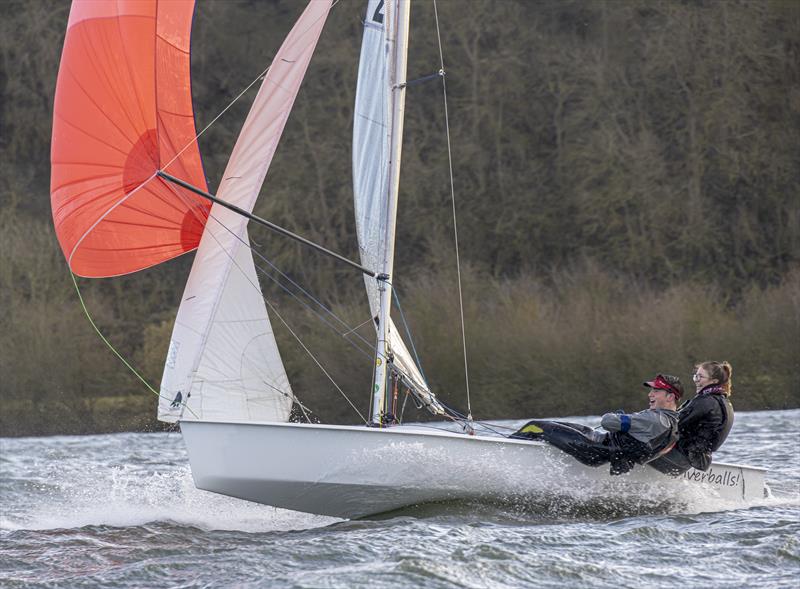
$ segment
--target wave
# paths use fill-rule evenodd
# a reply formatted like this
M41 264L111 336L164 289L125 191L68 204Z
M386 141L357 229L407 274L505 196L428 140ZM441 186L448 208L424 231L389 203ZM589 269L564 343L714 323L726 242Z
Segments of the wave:
M46 492L32 496L33 504L15 514L8 514L0 520L0 530L42 530L74 528L96 525L119 527L139 526L155 522L167 522L209 530L235 530L249 532L264 532L308 529L330 525L338 519L289 511L210 493L195 488L188 466L182 466L171 472L155 472L146 476L125 467L112 467L104 477L95 472L90 475L50 481ZM20 503L7 497L8 503Z

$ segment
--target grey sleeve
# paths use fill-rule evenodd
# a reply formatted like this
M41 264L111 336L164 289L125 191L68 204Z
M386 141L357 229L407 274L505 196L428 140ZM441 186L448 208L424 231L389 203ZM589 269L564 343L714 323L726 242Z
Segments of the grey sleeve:
M632 414L606 414L602 416L601 423L602 427L608 431L617 431L626 432L634 438L642 442L647 443L663 434L666 431L670 429L671 425L669 418L658 411L646 410Z
M606 430L610 432L613 431L620 431L622 427L621 418L626 414L614 413L607 413L602 416L601 421L601 426Z

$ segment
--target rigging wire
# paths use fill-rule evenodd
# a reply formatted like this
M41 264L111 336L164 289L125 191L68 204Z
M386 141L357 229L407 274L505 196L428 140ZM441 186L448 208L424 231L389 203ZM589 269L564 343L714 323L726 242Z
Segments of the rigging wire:
M225 249L221 248L247 280L261 295L265 303L284 325L303 349L315 363L365 423L367 421L351 400L308 348L274 306L263 294L258 286L254 284L238 265L232 255ZM209 215L215 222L264 261L315 302L324 310L341 323L348 331L341 335L359 351L371 358L373 355L366 352L345 336L358 328L352 329L339 317L279 269L261 253L239 235L228 227L213 215ZM318 317L322 321L339 333L327 320L305 303L294 293L288 289L261 267L254 264L255 268L279 286ZM197 211L198 205L192 202L180 191L170 185L174 194L185 201L196 217L200 218ZM362 336L356 334L361 340L367 343ZM211 233L212 237L219 243L215 235Z
M330 374L302 341L297 334L285 320L270 301L264 298L264 301L271 311L277 317L298 343L331 382L338 391L356 412L365 424L368 422L347 395L335 381Z
M400 314L403 325L407 335L415 358L416 364L425 382L426 387L428 384L428 380L423 370L419 356L409 327L402 309L397 291L397 290L392 283L392 293Z
M311 422L308 413L313 413L310 408L306 407L299 399L295 393L289 394L267 381L262 378L261 381L263 384L272 389L276 392L291 400L295 404L297 405L304 416L307 422Z
M243 245L249 248L253 253L304 294L348 330L342 333L324 317L305 302L295 293L289 289L262 267L253 263L256 270L269 279L283 290L354 347L358 351L371 359L374 355L365 350L347 336L352 333L364 343L370 345L366 339L355 331L371 321L371 318L353 328L300 285L283 272L272 262L250 243L233 231L213 215L208 215L219 225L231 234ZM226 251L226 255L233 260L232 256ZM259 287L258 291L267 302Z
M198 142L198 139L213 125L246 93L260 80L264 78L272 66L272 61L269 66L254 79L226 106L190 141L167 162L160 169L165 170L181 156L190 146Z
M319 319L347 341L358 351L370 359L374 358L377 352L371 348L371 353L366 351L358 346L357 343L346 337L351 333L355 333L356 337L364 343L369 345L366 339L355 331L364 325L372 321L371 317L357 326L352 328L343 320L305 289L283 272L272 262L250 243L234 232L217 218L212 215L208 215L213 219L252 252L298 289L332 317L338 321L344 327L348 330L344 332L340 332L328 321L319 313L315 311L296 294L286 287L278 280L259 265L254 265L257 271L272 281L288 294L312 313ZM417 365L423 377L424 383L427 387L427 379L422 369L412 336L401 307L398 296L393 287L393 292L402 319L416 358ZM409 379L408 375L401 371L395 366L395 370L402 375ZM266 298L259 288L259 292L262 296L267 304L269 304ZM353 402L347 399L351 406Z
M264 78L272 67L272 61L256 78L255 78L221 111L191 140L179 151L175 155L172 159L167 162L161 169L165 170L176 160L193 144L212 126L246 93L260 80ZM333 9L341 0L333 0L330 7L329 11Z
M95 222L78 241L75 245L68 260L68 267L82 308L88 320L99 337L122 362L146 387L150 391L160 398L166 398L157 391L153 387L121 354L102 333L92 318L85 303L76 279L76 275L71 271L71 260L84 238L118 206L156 177L155 172L154 174L127 193ZM246 93L260 80L264 78L272 67L272 62L257 76L216 115L208 124L180 149L170 160L163 165L161 169L166 169L173 163L231 108ZM281 273L285 277L303 292L334 317L345 327L349 326L293 281ZM196 217L204 222L206 218L197 214L195 203L188 201L189 208ZM187 399L182 402L183 407L188 410L195 418L199 418L188 406L188 394ZM355 330L351 330L342 336L363 353L354 342L344 336ZM346 396L345 397L363 420L363 416ZM340 0L332 0L331 9L337 5ZM273 265L256 251L257 254L279 272ZM344 395L342 391L334 381L334 386ZM355 335L367 343L359 333ZM296 334L287 326L290 332L297 338ZM301 346L310 354L307 348L300 342ZM325 374L330 378L329 374L320 366ZM266 299L265 303L274 308ZM286 326L283 319L275 312Z
M232 254L222 247L214 233L208 232L217 243L222 250L250 284L261 294L262 298L271 311L281 322L301 347L350 405L364 422L368 423L362 414L330 374L319 361L310 349L305 345L297 334L269 300L262 294L259 285L254 283L239 265L234 258ZM243 239L212 215L209 215L215 222L242 242L244 243ZM189 198L175 187L170 185L173 193L180 198L185 200ZM197 206L193 206L191 202L187 202L190 208L196 216L197 214Z
M371 322L373 318L369 318L357 326L353 328L309 292L280 269L257 249L253 247L254 243L248 243L235 233L234 236L250 249L261 260L267 264L280 275L334 319L340 323L342 327L347 330L344 332L339 332L336 327L326 320L324 316L316 311L293 292L259 266L255 266L263 275L271 280L283 290L311 312L332 329L338 333L359 351L371 357L371 354L358 347L356 343L346 337L351 334L368 346L372 345L356 331L364 325Z
M472 418L470 396L468 364L466 342L461 273L460 262L454 182L451 142L447 101L446 79L444 74L445 70L437 4L436 0L433 3L440 60L444 110L448 157L449 174L453 221L458 288L461 330L467 402L467 419L471 424Z
M462 338L463 345L468 414L466 418L461 414L447 406L442 404L452 414L445 416L454 421L466 420L472 424L463 306L462 286L458 245L455 197L452 164L452 157L443 58L437 6L434 0L434 6L439 47L444 100L445 119L447 134L448 153L457 265ZM358 345L346 337L361 326L352 329L339 317L279 269L257 250L212 216L217 223L230 232L261 259L326 312L349 330L340 334L358 350L366 354ZM173 163L232 107L239 99L268 74L271 64L257 76L190 141L161 167L165 170ZM264 302L283 324L304 350L347 401L365 423L366 419L348 397L273 305L262 293ZM159 397L163 397L122 356L105 337L93 321L83 300L74 274L70 270L75 288L84 311L90 323L101 338L112 351L145 385L148 389ZM313 313L328 326L336 330L332 324L260 266L254 266L262 273ZM394 293L405 329L409 337L417 364L422 372L418 354L396 293ZM98 221L104 219L110 211L124 201L153 178L152 176L127 194ZM195 204L179 191L173 190L177 195L188 202L190 210L199 218ZM223 249L240 271L242 271L229 252ZM188 398L183 404L196 418L197 416L187 405ZM359 333L354 334L367 345L368 343ZM72 256L80 244L81 239L73 249ZM340 1L334 0L331 9Z
M359 351L366 354L357 344L347 337L350 333L354 333L359 326L351 329L348 325L303 288L281 271L271 262L256 249L246 242L239 236L234 233L217 219L214 219L218 223L246 245L255 254L294 286L345 327L347 331L339 334L344 338ZM166 169L187 149L202 135L223 115L258 81L264 78L268 73L272 65L271 63L263 72L253 80L205 127L167 163L161 169ZM350 404L356 411L363 420L364 418L358 410L329 374L300 339L271 303L265 298L258 287L258 290L265 302L281 321L297 341ZM259 266L255 266L263 275L267 277L289 294L313 313L328 326L335 330L335 329L326 319L316 312L306 303L300 299L297 295L287 288L276 279ZM405 328L410 338L410 332L401 308L400 310ZM419 358L412 340L411 344L419 367ZM354 334L365 344L370 345L359 333ZM332 0L331 9L339 3L339 0ZM462 341L464 332L463 323L463 310L462 313ZM185 198L179 191L175 191L180 197ZM452 186L452 163L451 165L451 188ZM460 290L460 269L459 271L459 292ZM449 147L449 129L448 131L448 149ZM395 295L396 300L399 308L399 301ZM437 33L438 31L438 15L437 17ZM468 407L469 405L469 391L468 393ZM440 55L441 53L441 40L440 42ZM190 209L194 208L190 203ZM233 259L234 264L238 266Z
M120 353L102 333L92 318L89 312L84 300L76 279L76 275L70 270L70 274L81 306L88 320L95 331L101 339L108 347L123 363L146 387L147 389L158 397L171 401L172 400L158 392L153 387ZM188 406L188 395L187 400L182 403L183 407L188 410L196 418L200 419Z

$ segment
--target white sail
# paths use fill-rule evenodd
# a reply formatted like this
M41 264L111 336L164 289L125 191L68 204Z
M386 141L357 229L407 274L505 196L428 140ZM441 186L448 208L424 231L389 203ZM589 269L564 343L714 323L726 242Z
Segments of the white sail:
M201 240L178 312L162 379L158 418L170 422L180 419L282 421L289 419L293 396L273 334L256 274L247 234L245 218L215 203ZM252 211L293 103L331 5L328 1L311 0L276 55L250 111L234 148L217 195L221 199L248 211Z
M390 183L389 168L392 134L396 131L391 127L392 114L395 106L389 73L391 66L386 34L387 15L384 0L369 0L365 17L355 105L353 139L353 174L356 223L361 260L364 266L378 270L391 264L393 244L386 241L387 226L395 220L389 199ZM444 412L430 390L394 324L390 318L388 340L396 368L405 375L426 405L437 414ZM380 303L379 282L374 278L364 277L372 316L378 317Z

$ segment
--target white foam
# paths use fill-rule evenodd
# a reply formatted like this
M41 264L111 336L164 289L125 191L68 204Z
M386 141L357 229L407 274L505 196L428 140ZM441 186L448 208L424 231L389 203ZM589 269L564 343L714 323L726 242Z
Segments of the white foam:
M93 525L124 527L167 521L208 530L237 530L249 532L263 532L313 528L329 525L338 519L289 511L231 498L199 490L194 487L188 466L178 466L174 472L157 472L146 475L129 468L116 466L102 472L94 470L86 476L71 479L63 478L47 481L59 491L51 491L32 498L34 502L19 518L7 517L0 520L0 528L6 530L30 529L35 530L74 528Z

